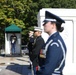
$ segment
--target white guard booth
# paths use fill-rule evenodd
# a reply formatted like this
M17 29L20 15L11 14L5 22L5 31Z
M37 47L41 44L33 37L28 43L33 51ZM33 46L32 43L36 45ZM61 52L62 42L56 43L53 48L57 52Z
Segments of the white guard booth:
M17 40L15 48L15 54L18 55L16 54L21 54L21 29L17 26L15 24L11 24L9 27L5 28L5 55L10 55L11 53L11 43L10 39L11 35L15 33L15 34L17 38Z
M43 24L42 26L43 22L43 21L45 18L45 12L46 10L54 14L59 16L63 19L65 20L65 24L61 25L64 27L64 31L61 33L60 33L64 40L66 44L67 48L66 62L65 67L63 71L63 75L76 75L76 9L61 9L53 8L55 9L48 8L44 8L40 10L37 16L38 24L38 26L42 28L43 29ZM42 37L43 37L45 41L47 40L48 36L46 33L45 34L43 30Z

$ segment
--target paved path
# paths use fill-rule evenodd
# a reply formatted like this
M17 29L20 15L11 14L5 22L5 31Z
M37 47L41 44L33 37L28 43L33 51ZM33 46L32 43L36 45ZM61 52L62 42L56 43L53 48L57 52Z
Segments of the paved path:
M21 57L0 57L0 75L31 75L31 71L32 70L28 69L29 63L29 57L28 56L25 56Z

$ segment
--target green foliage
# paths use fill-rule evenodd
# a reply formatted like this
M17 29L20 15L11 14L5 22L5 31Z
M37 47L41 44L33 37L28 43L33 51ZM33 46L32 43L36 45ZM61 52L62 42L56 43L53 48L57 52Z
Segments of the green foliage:
M40 9L45 8L76 8L76 3L75 5L76 1L76 0L0 0L0 39L4 39L4 31L5 27L6 27L13 23L20 27L21 29L22 27L22 35L27 35L29 30L33 30L33 26L36 26L37 24L37 15Z

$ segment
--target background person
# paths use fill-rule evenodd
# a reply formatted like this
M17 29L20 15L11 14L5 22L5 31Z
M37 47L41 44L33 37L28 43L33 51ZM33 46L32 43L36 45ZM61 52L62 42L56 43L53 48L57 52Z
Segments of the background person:
M27 47L28 46L29 53L29 57L32 62L32 52L34 40L34 35L33 37L34 32L33 31L29 31L28 35L29 33L29 39ZM27 68L31 69L31 63L30 66Z
M42 30L40 27L34 27L34 42L32 52L32 59L34 70L34 74L36 75L36 71L38 70L39 62L39 57L38 59L40 51L44 44L44 40L41 36Z
M28 47L30 60L31 60L31 56L33 44L34 42L34 38L33 34L34 32L33 31L29 31L29 38Z
M15 48L16 48L17 37L14 32L10 37L11 45L11 54L15 54L16 52Z

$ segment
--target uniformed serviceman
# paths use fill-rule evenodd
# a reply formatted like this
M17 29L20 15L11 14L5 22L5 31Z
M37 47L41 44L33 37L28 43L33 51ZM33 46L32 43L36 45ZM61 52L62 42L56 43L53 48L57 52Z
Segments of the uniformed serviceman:
M42 30L40 27L34 27L34 36L35 40L34 38L34 43L32 51L32 57L31 55L33 64L34 69L34 73L35 75L38 68L39 64L39 59L38 59L40 51L44 44L44 40L41 36Z
M44 25L44 30L48 35L49 33L49 37L45 45L44 53L45 57L45 61L43 66L41 67L40 71L37 72L37 75L63 75L62 72L63 69L65 65L66 50L66 46L62 38L59 33L60 32L62 32L64 28L60 26L63 24L61 23L65 23L65 21L59 17L47 11L45 11L45 20L42 22L44 22L43 27Z
M32 51L34 40L33 32L34 33L33 31L29 31L28 35L29 33L29 40L27 46L27 47L29 51L29 57L32 62ZM30 66L29 65L28 69L31 69L31 63Z
M34 33L33 31L29 31L29 38L28 47L30 60L31 60L31 54L33 46L34 40L33 32Z

